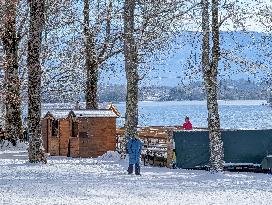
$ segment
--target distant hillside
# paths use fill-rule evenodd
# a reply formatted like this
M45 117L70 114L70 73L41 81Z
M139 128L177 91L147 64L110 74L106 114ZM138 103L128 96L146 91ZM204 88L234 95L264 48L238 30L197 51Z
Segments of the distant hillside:
M194 100L205 100L205 91L202 83L198 81L185 85L172 87L168 86L142 86L139 93L141 101L171 101ZM261 84L251 81L241 79L239 80L224 80L220 81L218 95L220 100L267 100L268 96L267 89L268 87L265 83ZM99 91L99 102L124 102L126 99L126 87L122 85L112 85L110 86L100 86ZM45 102L71 102L71 100L66 99L61 96L57 96L53 94L48 93L44 93L43 98ZM84 102L84 95L82 95L77 98ZM72 100L73 103L77 100Z
M254 82L243 80L223 80L219 82L218 96L219 100L266 100L268 95L267 90L267 86L264 84L258 84ZM202 83L196 82L185 86L181 86L175 87L170 89L168 96L162 98L161 100L168 100L166 101L173 100L205 100L205 92L204 87Z
M219 67L221 72L219 74L221 79L248 79L256 81L260 81L266 77L267 73L271 72L271 64L272 42L270 38L263 33L251 32L221 32L221 58ZM152 70L142 68L142 73L147 73L143 84L167 86L176 86L184 82L199 80L201 76L201 33L197 32L185 32L172 42L172 49L169 51L160 51L157 57L150 60L152 62L150 66ZM117 63L113 61L115 72L102 72L101 76L102 78L101 82L110 84L114 83L121 84L125 84L125 74L123 69L123 60L118 59Z

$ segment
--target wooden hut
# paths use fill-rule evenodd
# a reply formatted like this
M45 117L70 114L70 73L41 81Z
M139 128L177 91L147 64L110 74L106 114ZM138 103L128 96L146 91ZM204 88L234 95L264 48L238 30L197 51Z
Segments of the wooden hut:
M109 151L114 151L116 147L116 121L117 115L111 109L107 109L103 110L77 110L71 111L67 110L51 111L46 113L42 120L42 133L45 151L49 153L53 156L87 157L95 157L100 156Z

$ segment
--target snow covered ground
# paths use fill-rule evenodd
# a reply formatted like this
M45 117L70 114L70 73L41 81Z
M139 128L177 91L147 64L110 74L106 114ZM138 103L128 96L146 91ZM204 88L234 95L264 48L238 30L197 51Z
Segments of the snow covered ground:
M27 160L27 152L24 150L0 151L0 205L13 205L20 204L27 205L31 204L54 205L65 205L126 204L138 205L139 204L153 205L172 204L241 204L272 204L272 175L251 173L235 173L213 174L203 171L181 170L175 170L164 168L142 167L142 176L130 176L126 174L127 162L118 158L115 153L109 153L102 157L95 159L74 159L62 157L50 157L47 165L37 164L30 164Z

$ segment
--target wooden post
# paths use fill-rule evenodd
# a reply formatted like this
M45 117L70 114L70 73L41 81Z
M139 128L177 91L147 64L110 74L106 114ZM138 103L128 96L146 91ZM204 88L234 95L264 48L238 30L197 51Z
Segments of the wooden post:
M173 151L173 131L174 130L171 129L167 130L168 137L167 142L167 166L168 168L172 168Z
M41 120L41 124L42 130L41 129L43 142L44 151L47 153L48 153L48 139L49 123L49 119L50 118L46 117Z

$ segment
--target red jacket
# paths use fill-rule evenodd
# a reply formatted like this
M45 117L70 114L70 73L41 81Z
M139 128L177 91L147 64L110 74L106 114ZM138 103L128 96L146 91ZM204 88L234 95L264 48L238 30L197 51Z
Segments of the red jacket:
M184 130L192 130L192 125L190 121L186 122L185 122L182 127Z

